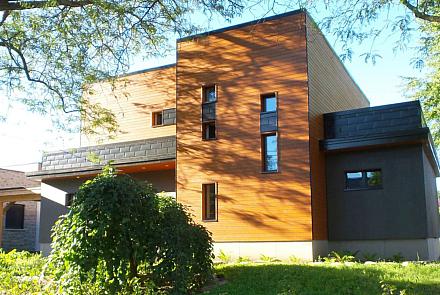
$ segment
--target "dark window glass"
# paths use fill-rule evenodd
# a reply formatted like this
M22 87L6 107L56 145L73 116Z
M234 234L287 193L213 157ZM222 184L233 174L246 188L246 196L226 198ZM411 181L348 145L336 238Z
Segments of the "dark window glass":
M71 206L74 199L74 194L72 193L67 193L65 196L65 205L66 207L70 207Z
M153 126L158 126L163 125L163 115L162 111L158 112L153 112L153 116L152 120L153 122Z
M25 206L20 204L14 204L7 210L5 220L5 228L8 229L23 229L24 227L24 210Z
M203 123L202 127L203 129L203 139L207 140L212 139L216 139L216 127L215 122L211 122L207 123Z
M346 189L350 190L351 189L363 189L380 188L382 185L382 177L381 170L367 170L363 171L353 171L345 173L346 183Z
M272 112L277 110L277 99L275 94L273 93L274 94L270 94L262 96L262 112Z
M278 156L277 139L277 135L275 134L268 134L262 136L263 142L263 171L268 172L278 171Z
M203 220L216 220L217 218L217 210L216 191L216 187L215 183L211 183L213 184L204 184L202 185L203 195Z
M208 87L203 87L203 102L215 102L217 99L216 87L214 86L206 86Z

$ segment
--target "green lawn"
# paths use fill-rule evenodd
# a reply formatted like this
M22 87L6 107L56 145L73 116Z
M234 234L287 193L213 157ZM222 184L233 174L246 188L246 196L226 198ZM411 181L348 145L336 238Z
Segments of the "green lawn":
M372 265L357 263L347 265L326 263L315 264L274 264L220 265L216 267L216 272L224 275L226 282L211 289L202 294L240 294L244 295L249 294L255 295L260 294L356 294L440 294L440 264L409 264L405 266L400 263L379 263Z
M425 264L419 263L389 263L383 262L370 265L359 263L346 263L348 264L324 262L325 263L291 264L271 263L251 264L223 264L215 266L217 275L223 275L225 279L224 283L206 287L209 289L201 294L233 295L260 294L268 295L273 294L351 294L418 294L423 295L440 294L440 263ZM14 252L7 254L0 252L0 294L16 295L14 294L55 294L55 287L50 278L40 276L45 260L41 256L24 252Z

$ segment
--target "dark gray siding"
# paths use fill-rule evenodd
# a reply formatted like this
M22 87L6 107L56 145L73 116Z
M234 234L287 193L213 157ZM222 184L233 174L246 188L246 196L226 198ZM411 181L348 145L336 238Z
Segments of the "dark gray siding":
M327 192L329 240L354 240L377 239L412 239L428 237L427 228L427 220L423 163L422 155L423 151L422 145L414 145L405 147L385 148L373 150L344 152L344 153L327 154ZM367 169L382 169L383 188L374 190L345 191L345 171Z
M51 229L56 221L61 215L66 214L68 209L64 205L65 197L65 193L75 193L81 184L88 179L85 178L80 179L64 179L48 180L44 181L42 188L40 223L40 243L51 243ZM175 192L175 170L164 170L160 171L154 171L132 174L133 177L139 180L151 183L155 189L159 192L163 191L168 192Z
M439 213L437 193L436 180L434 171L432 166L425 152L423 150L423 163L424 173L425 191L426 201L427 221L428 219L427 227L428 237L440 237L439 220Z

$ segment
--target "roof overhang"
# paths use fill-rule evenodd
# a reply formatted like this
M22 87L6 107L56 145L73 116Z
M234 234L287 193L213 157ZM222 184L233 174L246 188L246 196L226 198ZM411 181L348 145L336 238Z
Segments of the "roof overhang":
M428 127L416 128L418 129L397 131L365 136L347 137L322 140L320 142L320 148L327 153L333 153L357 150L362 150L387 147L401 146L415 144L422 144L425 151L428 157L437 177L440 177L439 161L436 152L434 143Z

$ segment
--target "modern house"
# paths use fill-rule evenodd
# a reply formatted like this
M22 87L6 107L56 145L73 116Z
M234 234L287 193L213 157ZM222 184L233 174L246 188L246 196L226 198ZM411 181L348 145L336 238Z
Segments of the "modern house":
M50 230L58 216L65 213L80 184L99 173L102 165L111 160L120 172L151 183L160 191L164 191L189 207L196 221L204 225L213 235L216 251L222 250L235 257L242 256L257 258L262 254L283 259L294 256L311 260L332 250L358 250L387 257L400 253L410 259L436 259L440 256L439 239L439 220L435 177L439 175L438 162L429 131L424 123L419 102L414 102L378 107L369 107L369 101L350 76L320 31L305 11L300 10L177 40L176 63L119 77L115 94L107 83L97 84L90 100L110 109L117 115L121 131L112 139L83 135L81 147L67 151L50 152L43 155L42 169L28 174L30 178L41 180L41 197L40 245L44 254L50 250ZM98 163L90 158L100 159Z

